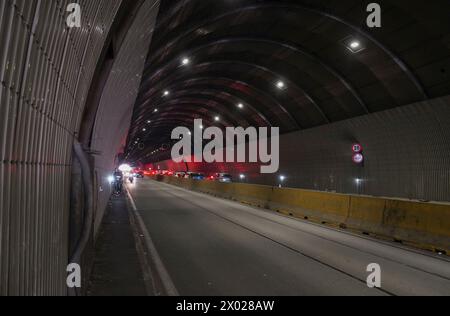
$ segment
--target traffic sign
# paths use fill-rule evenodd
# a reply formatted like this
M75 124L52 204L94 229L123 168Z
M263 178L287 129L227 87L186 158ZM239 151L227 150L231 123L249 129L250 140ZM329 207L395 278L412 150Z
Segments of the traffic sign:
M357 164L360 164L364 162L364 158L363 154L359 153L355 153L353 156L353 162Z
M362 146L359 144L354 144L352 147L352 151L355 153L361 153L363 150Z

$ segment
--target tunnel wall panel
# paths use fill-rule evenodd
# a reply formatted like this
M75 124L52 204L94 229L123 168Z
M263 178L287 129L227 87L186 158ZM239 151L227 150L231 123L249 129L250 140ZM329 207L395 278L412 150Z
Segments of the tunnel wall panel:
M142 77L145 61L153 34L159 7L160 0L147 0L142 5L127 35L114 63L109 79L106 83L100 103L94 128L91 149L95 154L95 172L97 176L96 181L98 192L94 231L97 233L101 223L106 205L110 198L112 192L108 177L112 175L118 162L117 153L123 152L130 125L133 109Z
M235 180L239 180L239 174L245 174L247 182L268 185L279 185L279 175L286 176L285 186L322 191L342 193L404 198L416 200L450 201L450 97L444 97L320 127L284 135L280 138L280 169L277 174L261 175L259 165L238 163L201 163L177 164L170 160L153 164L147 164L147 168L156 168L178 171L194 171L209 174L224 172L232 174ZM363 165L356 165L352 160L352 147L353 143L360 143L364 150L365 161Z
M110 28L121 1L113 0L79 1L82 9L82 27L69 29L66 25L66 6L73 1L61 0L2 0L0 6L0 185L0 295L63 295L67 293L65 269L68 263L68 224L72 146L79 127L79 121L98 59L102 50Z

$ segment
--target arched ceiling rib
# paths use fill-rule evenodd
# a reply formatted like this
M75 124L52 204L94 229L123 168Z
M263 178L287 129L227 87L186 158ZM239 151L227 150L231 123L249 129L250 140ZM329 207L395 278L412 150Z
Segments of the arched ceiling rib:
M218 91L223 91L232 94L241 99L246 106L250 106L257 110L259 114L265 121L269 121L269 116L271 121L276 119L274 126L288 126L287 132L298 127L294 120L287 110L271 95L251 84L236 79L216 76L203 76L196 76L192 79L184 79L182 78L175 81L168 91L175 91L177 87L184 88L198 88L207 89L212 87ZM145 97L146 102L151 102L147 103L143 106L151 112L157 105L151 97ZM149 94L155 93L159 95L163 94L163 90L155 89L151 89ZM289 121L287 123L285 118ZM285 121L283 125L283 120Z
M376 45L388 55L409 78L420 92L425 100L428 97L423 85L410 68L402 59L386 46L379 41L367 31L349 21L330 12L316 7L291 3L279 3L282 1L271 2L273 1L266 1L266 3L258 4L254 4L246 6L242 6L237 9L226 12L218 16L211 17L209 20L202 21L193 27L178 35L168 46L174 46L177 41L193 32L194 30L206 27L214 22L233 16L241 14L247 11L252 12L259 10L267 10L272 11L276 9L294 10L310 12L320 16L328 18L344 25L353 31L359 34ZM154 56L159 56L158 51ZM178 8L183 10L183 7Z
M406 0L392 1L380 1L385 18L382 29L370 29L364 24L367 17L365 2L356 0L330 1L323 0L267 1L256 0L224 1L181 0L163 0L154 39L150 49L134 115L134 121L129 137L129 157L139 161L148 150L131 149L139 138L140 147L158 148L159 144L170 141L170 130L181 124L192 124L194 118L201 117L209 124L224 127L223 123L234 124L265 126L278 126L283 133L322 125L419 101L449 93L450 78L444 76L450 63L450 45L438 39L449 32L450 24L440 23L447 31L437 30L436 25L423 25L434 18L420 19L411 10L411 2ZM424 14L433 15L450 8L448 1L438 0L421 6L436 6L436 10L426 10ZM348 39L360 42L363 51L352 53L344 43ZM142 136L142 129L148 127L152 130L151 134ZM224 122L210 121L217 115L224 117ZM189 58L189 65L182 65L182 58ZM283 90L276 87L278 81L284 82ZM416 33L421 25L426 35ZM420 47L433 47L433 53ZM414 8L420 9L420 5L414 2ZM164 91L169 91L170 95L163 95Z
M228 98L219 96L212 93L208 93L203 90L181 90L179 93L173 94L171 98L162 102L158 103L158 106L163 109L170 106L174 110L178 109L173 107L181 105L185 103L189 103L194 105L207 107L210 113L224 114L234 118L232 119L240 126L254 126L259 123L249 117L244 116L242 112L232 111L234 108L236 103L230 103ZM143 118L148 116L145 110L139 115Z

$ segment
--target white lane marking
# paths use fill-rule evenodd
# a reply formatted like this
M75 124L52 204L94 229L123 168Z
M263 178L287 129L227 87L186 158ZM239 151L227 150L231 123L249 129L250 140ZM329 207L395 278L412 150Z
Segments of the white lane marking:
M127 193L130 201L138 224L140 229L144 236L146 246L153 260L158 274L161 280L167 295L170 296L180 296L166 268L163 263L159 254L154 244L146 227L142 218L137 209L136 204L131 194L127 188Z

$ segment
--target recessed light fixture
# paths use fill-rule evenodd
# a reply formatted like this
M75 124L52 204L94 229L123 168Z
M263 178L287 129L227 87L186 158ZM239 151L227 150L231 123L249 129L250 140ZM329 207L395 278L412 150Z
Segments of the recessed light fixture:
M142 131L145 132L147 131L146 128L143 128Z
M276 88L283 89L285 88L285 83L282 81L278 81L276 85L278 87Z
M353 49L357 49L361 46L360 42L356 41L354 41L350 43L350 47Z
M220 117L218 116L217 116L213 119L217 122L220 121Z
M201 28L199 29L195 32L199 35L204 36L210 33L210 31L209 30L204 28Z
M187 66L185 65L189 65L190 61L190 59L188 58L183 58L182 61L182 65Z
M349 50L353 53L358 53L364 50L365 50L365 48L363 44L358 38L351 36L350 36L342 40L342 44Z
M243 109L244 107L245 106L241 103L240 103L236 106L240 109Z
M170 94L170 92L166 90L167 91L164 91L163 95L165 96L169 96Z
M158 112L158 109L156 109L155 108L154 113Z

